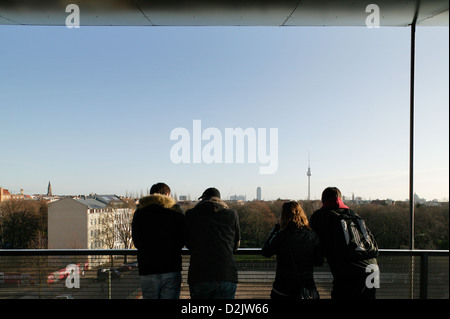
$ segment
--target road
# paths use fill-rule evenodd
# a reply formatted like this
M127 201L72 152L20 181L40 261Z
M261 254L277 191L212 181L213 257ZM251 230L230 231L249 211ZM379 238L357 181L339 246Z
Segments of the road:
M64 295L69 295L75 299L133 299L138 297L140 293L140 281L137 268L127 271L121 273L121 278L116 278L111 280L110 285L108 280L104 281L100 281L96 280L97 274L96 269L86 271L84 276L80 276L80 288L67 288L65 280L55 283L36 283L33 285L4 285L0 286L0 299L51 299L57 296Z

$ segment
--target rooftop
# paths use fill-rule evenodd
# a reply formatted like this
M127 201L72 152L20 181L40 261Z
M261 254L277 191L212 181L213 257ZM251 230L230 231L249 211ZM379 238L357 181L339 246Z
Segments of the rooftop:
M106 207L107 206L105 203L101 202L96 199L80 199L76 198L74 200L86 206L90 209L102 209Z

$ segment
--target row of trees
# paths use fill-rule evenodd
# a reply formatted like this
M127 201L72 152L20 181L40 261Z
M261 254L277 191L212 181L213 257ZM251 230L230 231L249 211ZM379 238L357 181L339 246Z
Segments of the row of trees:
M389 248L396 249L409 248L410 230L410 215L408 203L404 202L400 202L395 205L366 205L354 207L358 214L365 218L367 224L371 230L381 248ZM416 205L415 209L414 228L414 240L416 249L449 249L449 205L447 203L436 206Z
M19 249L24 248L47 248L46 242L47 224L47 204L43 201L10 200L0 204L0 246ZM398 203L394 205L377 205L373 204L361 205L347 204L366 220L368 226L375 236L380 248L391 249L409 248L410 227L408 203ZM241 247L261 247L275 223L279 219L282 205L284 201L279 200L270 202L260 201L254 201L242 203L228 202L229 207L235 209L239 215L241 231ZM449 204L445 203L438 206L417 205L415 211L415 249L449 249ZM131 218L127 218L122 221L121 233L120 237L129 243L131 236ZM308 217L322 205L319 201L299 201ZM195 203L181 204L184 210L191 208ZM108 229L102 230L108 232Z
M365 204L361 205L347 203L347 205L365 219L368 226L376 238L380 248L389 249L400 249L409 248L410 229L409 206L407 202L400 202L393 205ZM241 247L256 248L262 246L275 223L280 217L282 205L286 201L278 200L276 201L254 201L242 203L232 202L227 202L228 206L238 212L241 229ZM443 203L439 206L416 205L415 210L415 249L449 249L449 203ZM313 212L321 207L321 201L299 201L309 219ZM192 204L183 208L192 208Z

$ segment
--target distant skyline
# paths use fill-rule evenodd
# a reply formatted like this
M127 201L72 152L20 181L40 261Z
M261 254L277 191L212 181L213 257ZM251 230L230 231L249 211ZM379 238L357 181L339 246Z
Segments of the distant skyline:
M73 196L106 195L114 195L126 197L134 197L138 198L142 196L148 196L151 187L147 188L136 191L126 191L125 194L109 193L100 193L96 192L82 193L53 194L48 192L24 194L24 195L37 196ZM255 189L255 197L251 194L229 193L225 196L221 195L222 199L227 200L236 200L245 198L246 201L263 200L262 195L263 190L260 186ZM343 195L346 200L350 200L354 198L356 200L389 200L393 198L363 198L353 192ZM171 196L179 199L182 197L194 201L198 200L198 196L194 196L190 193L179 193L172 191ZM437 200L436 198L432 199L421 197L420 194L415 193L415 200L422 199L420 200L432 201ZM266 199L267 200L275 200L279 199L284 200L288 199L303 200L308 200L308 198L286 198L278 197L280 198ZM21 194L22 190L10 192L12 194ZM311 200L320 200L320 196L315 198L311 198ZM445 201L448 202L448 198L442 198L441 202ZM404 201L408 201L407 197Z
M263 200L282 198L306 199L308 195L308 156L311 169L311 199L318 199L326 186L338 186L346 197L357 196L367 199L408 199L410 29L381 27L377 29L358 27L81 27L77 29L50 27L1 26L0 33L2 43L0 85L0 185L14 193L24 189L25 194L45 194L50 180L54 195L98 193L123 195L144 192L157 182L166 182L175 194L198 198L206 187L216 186L224 199L232 195L246 195L248 199L256 198L256 187L261 187ZM425 199L449 200L449 56L448 27L418 27L416 44L415 147L415 193ZM246 155L244 163L173 163L169 153L176 142L169 137L175 128L185 128L193 136L195 119L201 121L203 131L224 133L227 128L278 129L277 170L272 174L260 174L260 162L252 163ZM212 140L202 139L202 150Z

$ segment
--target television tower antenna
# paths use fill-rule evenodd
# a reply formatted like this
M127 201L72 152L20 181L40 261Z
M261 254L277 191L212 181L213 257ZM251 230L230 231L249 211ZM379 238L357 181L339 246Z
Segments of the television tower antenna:
M308 179L308 198L306 199L310 200L310 179L311 175L310 162L310 156L308 153L308 169L307 173Z

